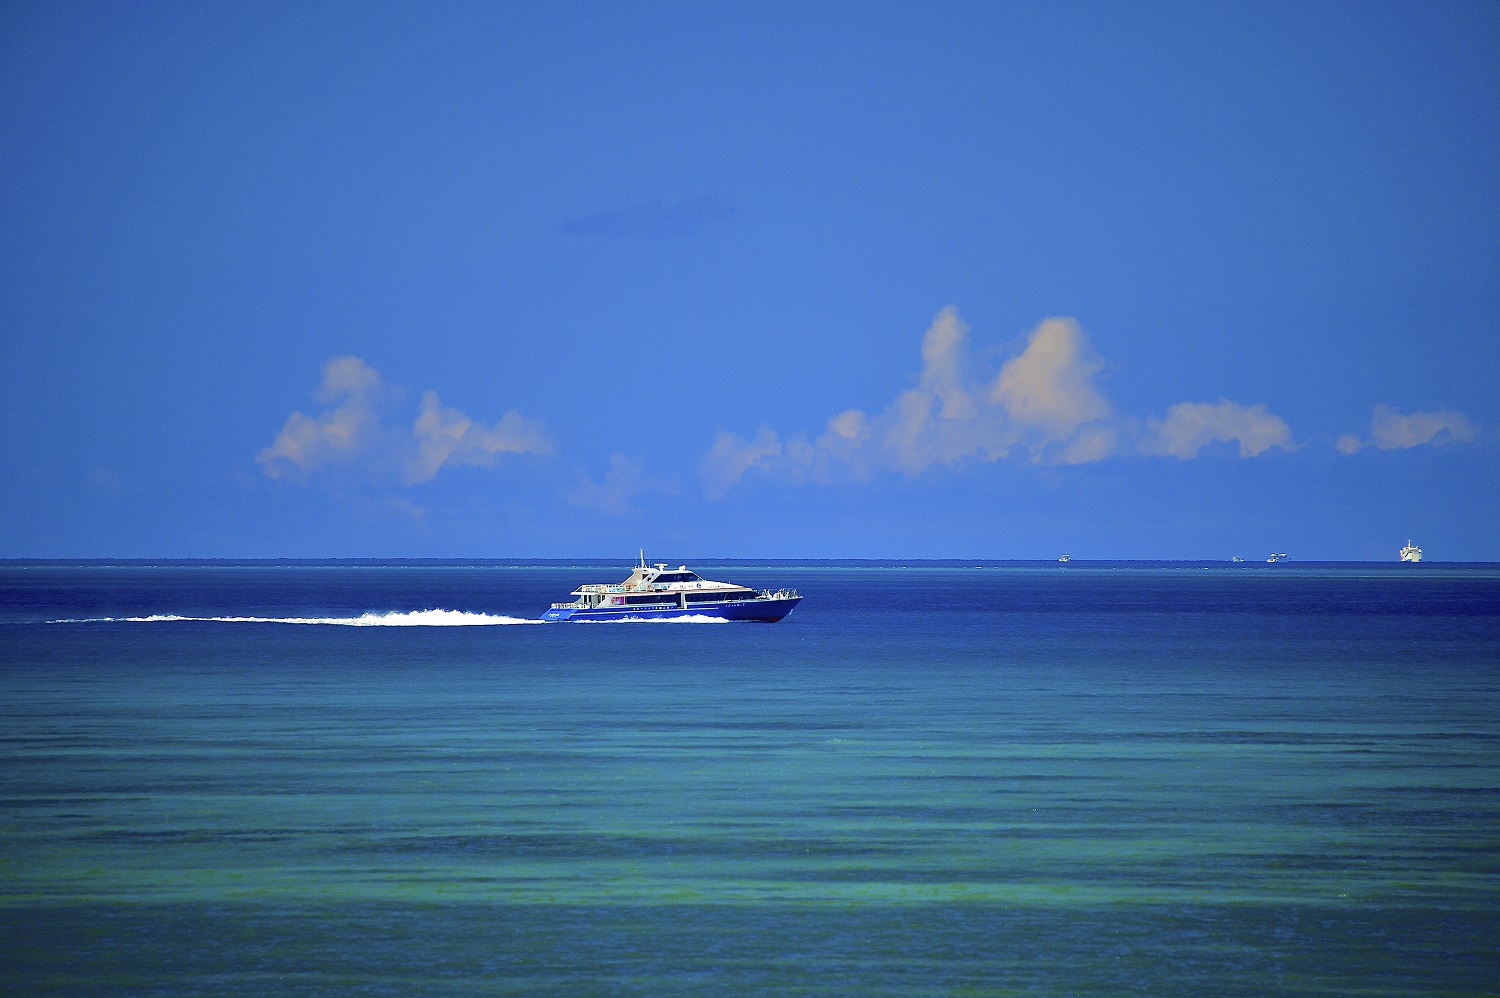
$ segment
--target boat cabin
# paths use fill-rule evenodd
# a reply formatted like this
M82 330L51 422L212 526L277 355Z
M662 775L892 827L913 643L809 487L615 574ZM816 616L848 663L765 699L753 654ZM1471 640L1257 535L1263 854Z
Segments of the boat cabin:
M694 603L721 602L757 599L757 591L747 587L703 579L684 565L670 571L664 562L649 566L642 562L622 583L615 585L581 585L573 594L577 599L575 604L587 608L614 606L687 607Z

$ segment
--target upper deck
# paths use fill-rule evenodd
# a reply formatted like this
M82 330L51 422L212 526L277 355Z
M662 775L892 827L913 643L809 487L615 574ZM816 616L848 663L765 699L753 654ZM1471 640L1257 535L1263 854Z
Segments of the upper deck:
M686 590L698 591L709 590L720 592L753 592L748 587L704 579L683 565L670 571L665 563L659 563L653 566L638 565L627 579L618 584L589 584L581 586L573 591L573 595L628 593L674 592Z

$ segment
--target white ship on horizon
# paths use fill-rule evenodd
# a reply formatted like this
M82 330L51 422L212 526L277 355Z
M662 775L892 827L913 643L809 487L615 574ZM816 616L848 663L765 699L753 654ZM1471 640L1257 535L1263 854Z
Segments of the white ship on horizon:
M1414 544L1409 538L1407 544L1399 550L1399 561L1406 563L1416 563L1422 560L1423 554L1422 549Z

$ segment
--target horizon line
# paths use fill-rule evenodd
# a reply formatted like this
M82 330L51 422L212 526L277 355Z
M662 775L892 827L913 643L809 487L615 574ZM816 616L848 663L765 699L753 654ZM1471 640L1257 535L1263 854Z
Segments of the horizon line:
M565 565L577 563L598 564L633 561L629 558L609 556L509 556L505 557L365 556L248 557L226 556L88 557L0 557L0 567L69 565L150 567L154 565L305 564L332 565L413 565L418 564L483 565L489 567L524 567L528 564ZM1066 563L1056 558L924 557L782 557L694 556L666 559L670 562L773 564L927 564L996 566L1170 564L1209 566L1220 565L1246 567L1274 564L1258 558L1236 561L1219 558L1072 558ZM1424 559L1421 563L1409 563L1398 560L1338 559L1287 559L1273 563L1280 566L1370 566L1393 565L1498 566L1500 561Z

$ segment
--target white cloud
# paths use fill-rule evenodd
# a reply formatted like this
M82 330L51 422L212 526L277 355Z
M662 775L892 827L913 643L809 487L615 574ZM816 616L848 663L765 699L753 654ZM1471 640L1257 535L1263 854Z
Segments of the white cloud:
M346 396L366 396L380 388L383 383L379 372L365 364L361 358L349 356L331 358L325 365L322 384L314 396L321 402L335 402Z
M1364 446L1363 441L1357 436L1350 434L1343 434L1338 437L1335 442L1335 447L1338 452L1342 454L1354 454Z
M710 498L722 498L733 485L752 467L764 464L781 455L783 449L777 434L767 426L763 426L754 440L746 440L734 434L723 432L717 434L713 445L703 463L702 472L706 491Z
M1189 459L1197 456L1202 448L1213 442L1238 442L1240 457L1255 457L1274 446L1288 451L1293 449L1289 427L1281 418L1270 413L1264 405L1245 406L1222 398L1218 403L1181 402L1171 407L1165 419L1151 419L1147 435L1139 444L1140 453Z
M932 394L941 404L939 415L944 419L969 420L977 416L977 406L964 384L965 341L969 328L958 316L956 308L949 306L941 310L925 334L922 347L923 368L918 390Z
M334 406L314 418L300 412L292 413L271 445L260 452L256 459L269 477L276 478L298 473L305 476L326 467L350 462L374 449L383 432L378 416L382 382L379 373L355 356L334 357L324 365L323 378L314 398Z
M994 461L1013 455L1044 463L1070 463L1100 459L1115 450L1115 433L1090 424L1108 417L1111 407L1092 383L1104 365L1090 347L1080 326L1072 319L1047 318L1032 331L1022 353L1006 362L988 385L970 375L965 339L968 329L951 306L941 311L923 338L924 366L916 387L901 393L874 422L884 452L876 463L892 464L910 476L921 473L931 466L972 458Z
M1416 411L1409 414L1401 414L1390 406L1382 404L1374 408L1371 422L1370 441L1365 441L1353 434L1343 434L1336 439L1335 446L1339 453L1349 455L1369 445L1386 450L1411 448L1431 443L1472 442L1477 434L1476 428L1466 416L1454 410L1442 410L1435 412Z
M1371 430L1371 442L1380 449L1403 449L1430 443L1445 431L1453 441L1472 442L1476 434L1475 427L1463 414L1452 410L1443 410L1436 412L1415 412L1404 416L1386 404L1374 408Z
M718 434L702 468L707 495L720 498L750 470L792 482L862 480L881 469L917 476L933 466L969 460L1023 460L1043 464L1082 464L1129 452L1193 457L1211 440L1238 441L1241 456L1254 457L1273 447L1292 448L1288 426L1260 405L1185 403L1172 407L1166 418L1152 421L1145 439L1139 439L1139 421L1118 415L1096 383L1104 365L1075 319L1048 318L1032 330L1021 353L1005 362L991 379L977 375L967 349L968 328L951 305L939 312L922 339L922 368L915 383L874 416L854 408L834 416L816 439L800 433L784 441L773 429L764 426L752 441L728 432Z
M1097 462L1121 451L1121 431L1114 426L1104 423L1092 423L1083 426L1060 446L1049 448L1042 463L1057 464L1079 464Z
M409 428L387 426L382 415L398 393L385 383L379 372L357 357L333 357L324 366L323 380L314 397L332 407L315 416L293 411L272 444L256 456L270 478L307 477L326 469L357 471L383 477L396 473L405 485L431 480L443 467L464 464L493 466L504 453L551 453L552 447L544 425L511 409L493 427L478 423L459 410L443 406L435 391L423 394L419 414Z
M990 389L990 399L1003 407L1012 420L1037 432L1047 441L1061 441L1071 437L1082 425L1108 417L1111 406L1091 382L1105 365L1089 345L1079 324L1071 318L1048 318L1032 332L1025 352L1004 364Z
M651 493L670 493L676 491L675 483L647 474L642 461L618 453L611 456L609 469L599 483L588 477L567 494L568 501L574 505L613 516L625 516L638 511L633 501L638 496Z
M551 454L553 445L541 421L528 419L513 409L508 411L492 427L476 422L459 410L442 406L437 392L429 390L423 394L420 412L411 429L416 451L403 462L403 480L408 484L431 480L443 466L461 465L494 466L502 454L511 453Z

